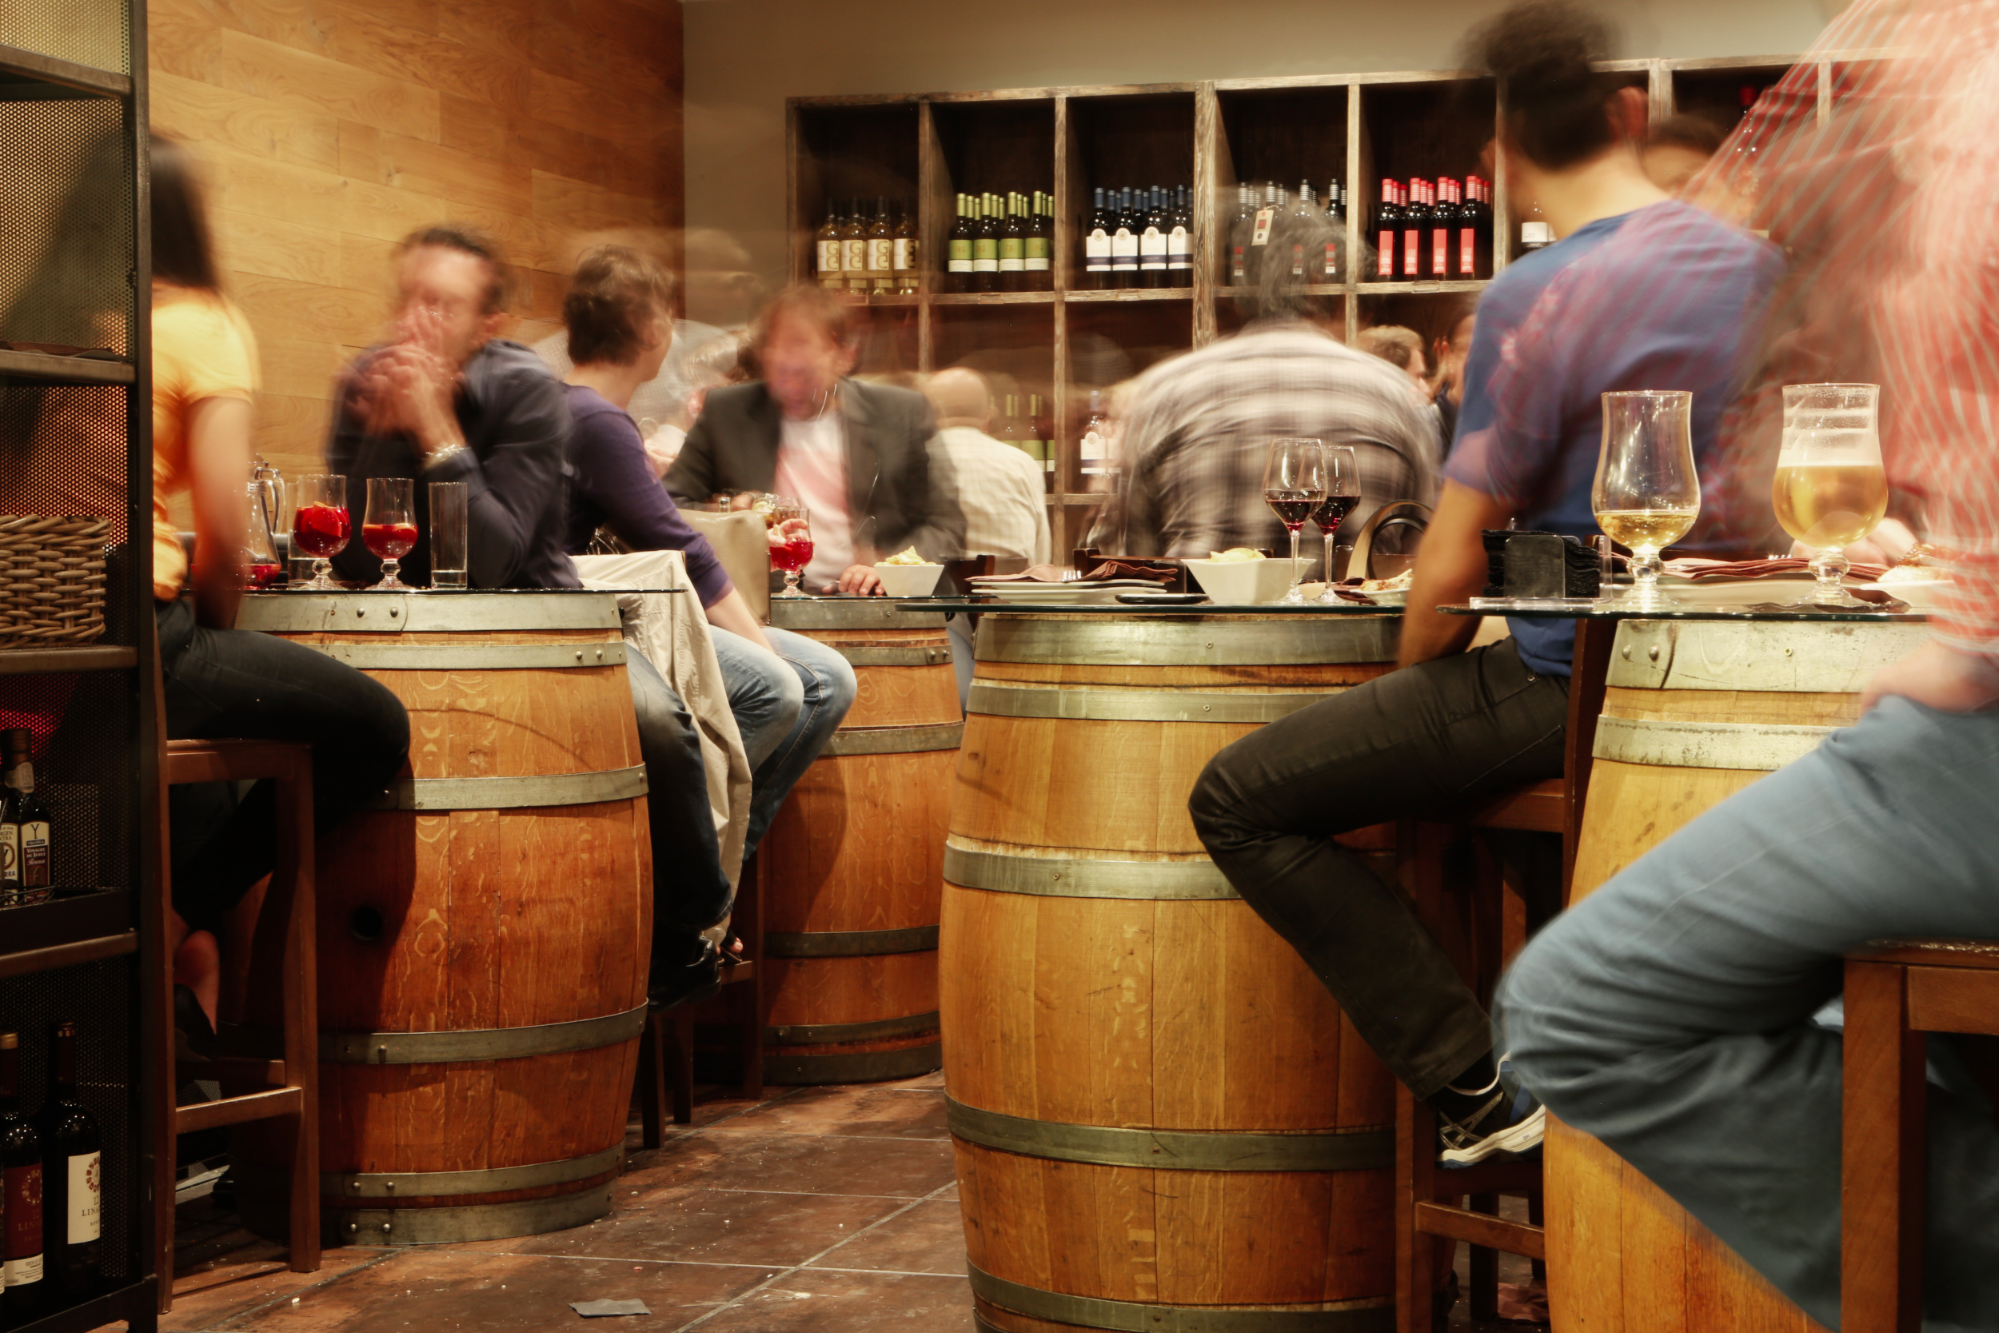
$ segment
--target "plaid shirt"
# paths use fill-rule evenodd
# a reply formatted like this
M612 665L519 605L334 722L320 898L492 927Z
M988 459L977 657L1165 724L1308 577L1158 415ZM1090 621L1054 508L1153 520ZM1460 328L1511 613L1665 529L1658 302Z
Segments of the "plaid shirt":
M955 475L958 498L966 522L962 555L990 555L1042 564L1050 561L1051 535L1047 512L1043 465L1019 450L968 426L941 428L933 447L943 451Z
M1999 657L1999 257L1999 219L1991 204L1999 183L1999 4L1991 0L1862 0L1828 28L1816 50L1891 57L1836 65L1833 114L1823 129L1815 123L1817 65L1803 62L1761 98L1711 164L1688 186L1691 197L1744 214L1790 252L1793 268L1778 292L1756 390L1741 402L1723 437L1728 466L1767 476L1781 428L1782 384L1852 380L1882 384L1882 447L1897 516L1908 518L1952 560L1958 587L1931 623L1940 640L1963 650Z
M1118 488L1089 541L1112 553L1198 558L1235 547L1285 549L1289 536L1263 499L1263 473L1269 441L1276 436L1306 437L1355 448L1363 498L1343 527L1357 527L1380 505L1406 499L1433 501L1441 450L1437 415L1402 372L1380 359L1348 348L1303 322L1255 322L1240 334L1149 369L1138 382L1126 423Z

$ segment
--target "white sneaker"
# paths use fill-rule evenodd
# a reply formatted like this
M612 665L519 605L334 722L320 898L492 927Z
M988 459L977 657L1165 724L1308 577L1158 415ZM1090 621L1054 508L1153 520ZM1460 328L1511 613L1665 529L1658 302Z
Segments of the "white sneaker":
M1524 1118L1499 1130L1482 1135L1449 1121L1440 1131L1440 1137L1447 1142L1457 1140L1457 1145L1440 1152L1439 1161L1447 1167L1468 1166L1500 1153L1519 1155L1539 1148L1545 1136L1545 1108L1537 1104Z

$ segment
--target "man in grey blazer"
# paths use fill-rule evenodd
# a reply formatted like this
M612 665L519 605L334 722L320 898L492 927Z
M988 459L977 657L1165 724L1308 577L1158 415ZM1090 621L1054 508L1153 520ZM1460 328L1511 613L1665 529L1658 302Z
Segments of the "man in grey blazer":
M763 379L711 392L665 482L670 492L684 503L704 502L717 491L759 491L795 496L810 509L816 552L803 577L808 587L852 593L880 592L871 565L912 545L929 560L944 561L963 555L964 519L945 451L933 445L936 430L929 404L916 392L859 382L847 376L853 360L849 307L814 285L795 285L780 293L759 316L749 342Z

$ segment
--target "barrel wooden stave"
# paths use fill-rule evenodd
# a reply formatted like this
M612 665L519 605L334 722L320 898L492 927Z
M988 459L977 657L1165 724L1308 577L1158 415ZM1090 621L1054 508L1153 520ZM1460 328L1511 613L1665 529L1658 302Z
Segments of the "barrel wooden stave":
M941 964L947 1088L955 1103L1028 1121L1201 1133L1384 1132L1392 1118L1393 1080L1292 949L1237 898L1184 900L1070 897L972 887L945 880ZM1328 1303L1386 1314L1393 1267L1392 1170L1306 1171L1156 1170L1009 1152L959 1135L954 1142L971 1264L988 1275L1045 1293L1164 1306L1254 1305L1307 1311ZM1187 794L1209 758L1258 724L1002 716L968 715L950 841L961 853L1211 868L1186 809ZM1382 675L1386 663L1258 666L996 661L980 657L980 683L1025 688L1236 695L1326 693ZM981 1319L1014 1333L1099 1326L1038 1318L985 1299L973 1274ZM1380 845L1379 830L1361 830L1349 843Z

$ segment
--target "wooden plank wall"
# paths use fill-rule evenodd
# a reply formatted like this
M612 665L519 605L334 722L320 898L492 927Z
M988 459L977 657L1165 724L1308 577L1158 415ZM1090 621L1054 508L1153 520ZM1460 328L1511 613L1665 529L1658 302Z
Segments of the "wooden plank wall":
M553 330L574 249L592 233L638 227L679 229L683 215L681 0L150 0L152 124L194 143L204 160L225 283L259 336L263 374L256 444L289 477L319 469L334 376L354 353L376 339L386 314L394 242L416 227L448 218L471 222L496 233L522 271L513 336L531 343Z

